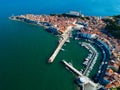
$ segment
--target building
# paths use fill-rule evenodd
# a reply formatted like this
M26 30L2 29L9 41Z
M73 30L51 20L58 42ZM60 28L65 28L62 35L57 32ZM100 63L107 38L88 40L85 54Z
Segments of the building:
M75 24L77 25L72 28L76 30L80 30L85 27L83 25Z
M74 16L80 16L80 13L75 11L69 11L71 12L67 13L66 14Z
M95 39L96 38L96 34L92 34L82 33L80 34L81 36L82 37L90 39Z
M112 69L109 68L109 70L108 68L106 72L105 75L110 76L114 73Z
M56 28L50 27L46 29L47 31L57 35L58 34L59 34L58 30Z

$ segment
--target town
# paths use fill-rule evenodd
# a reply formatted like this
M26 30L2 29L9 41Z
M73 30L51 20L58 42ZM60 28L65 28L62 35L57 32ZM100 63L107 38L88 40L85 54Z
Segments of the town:
M61 35L59 36L63 39L59 42L59 44L57 48L53 54L49 59L49 63L52 63L62 47L64 43L68 40L71 35L71 33L73 30L77 30L78 31L75 37L75 40L79 40L81 38L86 38L91 41L95 43L95 45L99 47L103 55L103 58L101 64L100 64L98 73L96 75L95 79L93 83L98 83L102 85L105 89L102 90L106 90L117 87L120 87L120 76L119 72L120 66L120 40L115 38L110 34L104 33L106 32L105 28L107 24L107 23L103 21L107 18L105 17L89 16L85 16L79 13L80 12L70 11L72 12L62 14L48 15L38 15L30 14L15 16L11 16L10 19L15 20L21 21L38 25L45 27L46 30L56 35ZM85 43L80 44L92 51L89 52L93 52L93 59L91 58L87 61L83 63L89 66L87 68L86 70L85 73L80 73L84 75L86 78L90 71L88 70L87 69L90 68L90 65L96 62L95 57L99 56L98 55L97 52L93 47L86 43ZM92 70L93 69L92 66L91 66ZM66 65L66 62L65 63ZM70 67L71 69L71 66Z

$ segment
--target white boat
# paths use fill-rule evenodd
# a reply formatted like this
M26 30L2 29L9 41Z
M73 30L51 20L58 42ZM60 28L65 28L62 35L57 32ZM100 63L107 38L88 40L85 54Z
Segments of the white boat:
M86 65L87 67L88 61L84 61L83 64L84 65Z
M69 38L68 40L66 40L67 43L71 43L70 42Z
M65 49L61 48L61 51L65 51Z
M87 61L89 61L89 59L87 58L84 59Z
M61 37L58 42L61 43L62 39Z
M83 43L79 42L78 44L81 45Z
M69 65L73 66L71 62L69 62Z
M79 38L75 37L75 40L79 40Z

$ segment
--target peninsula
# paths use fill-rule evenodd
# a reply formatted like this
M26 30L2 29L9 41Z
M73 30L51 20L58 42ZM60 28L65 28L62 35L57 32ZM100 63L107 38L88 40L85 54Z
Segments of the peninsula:
M83 90L90 90L92 88L91 90L106 90L113 88L120 87L120 73L119 75L120 67L120 45L119 34L113 31L117 28L117 32L119 32L120 30L118 30L120 26L119 27L120 20L119 22L120 17L119 16L111 17L106 17L88 16L84 16L84 15L80 13L75 11L70 11L72 12L61 14L39 15L30 14L15 16L11 16L10 19L15 20L21 21L37 25L42 26L47 30L47 31L59 36L60 38L59 43L56 49L48 60L49 63L52 63L64 44L65 43L72 37L76 40L80 41L82 39L87 40L87 42L78 43L86 49L88 49L89 53L87 58L86 56L84 63L83 61L83 65L85 66L85 70L84 68L83 72L80 72L71 65L64 60L62 61L66 67L67 67L76 74L77 77L76 80L75 80L80 87L82 86ZM102 54L102 57L101 62L99 65L99 69L95 76L93 80L92 80L88 78L89 74L94 68L93 68L97 61L99 54L95 48L91 45L91 42L98 47ZM73 37L72 35L72 31L76 31L76 33ZM109 32L112 31L112 33ZM87 87L88 87L90 88L86 88Z

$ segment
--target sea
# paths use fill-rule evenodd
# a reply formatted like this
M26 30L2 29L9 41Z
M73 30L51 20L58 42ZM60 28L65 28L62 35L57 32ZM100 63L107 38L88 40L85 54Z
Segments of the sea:
M0 90L75 90L78 88L77 87L74 83L74 74L68 71L65 67L61 62L61 60L65 60L72 63L78 70L81 65L81 61L87 56L88 52L85 48L79 46L76 41L72 40L71 39L71 43L67 43L62 47L66 50L64 51L60 51L60 52L53 63L52 64L48 64L48 60L51 55L57 46L58 44L58 37L45 31L43 27L41 27L21 22L8 20L10 19L7 18L12 15L31 14L43 14L58 13L62 13L72 11L77 11L85 15L90 16L109 16L116 15L120 14L120 0L0 0Z

